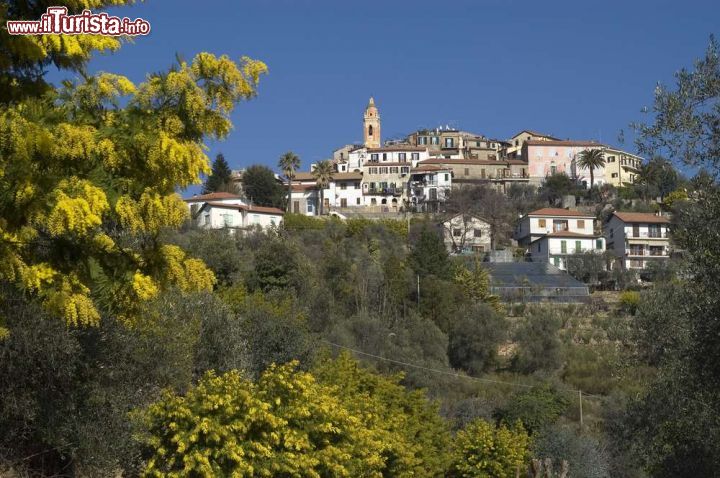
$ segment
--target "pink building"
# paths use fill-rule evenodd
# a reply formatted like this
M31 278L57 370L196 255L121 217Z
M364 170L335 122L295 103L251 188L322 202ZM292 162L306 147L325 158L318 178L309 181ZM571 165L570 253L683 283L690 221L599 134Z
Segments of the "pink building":
M579 168L576 163L579 154L583 151L590 149L606 149L605 145L592 141L561 141L529 140L524 143L522 151L522 158L528 162L528 168L531 184L540 185L546 177L556 173L564 173L572 178L590 185L590 175L587 169ZM594 170L595 184L603 184L605 180L604 168Z

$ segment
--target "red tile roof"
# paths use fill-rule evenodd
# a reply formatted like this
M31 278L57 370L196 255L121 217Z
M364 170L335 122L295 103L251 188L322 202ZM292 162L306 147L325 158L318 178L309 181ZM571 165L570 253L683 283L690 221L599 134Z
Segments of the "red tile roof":
M594 147L606 147L606 145L595 141L571 140L552 140L548 141L538 140L529 140L524 143L530 146L563 146Z
M530 130L523 130L512 136L515 137L520 135L523 133L528 133L532 135L532 136L548 138L552 140L557 140L558 142L561 138L556 138L550 135L544 134L536 131Z
M614 215L623 221L627 223L670 223L670 221L667 217L663 216L658 216L654 214L650 213L624 212L614 212Z
M189 198L183 200L187 202L200 201L209 201L223 199L242 199L242 197L238 195L226 192L215 192L202 195L195 195Z
M315 183L311 184L294 184L291 186L291 190L294 191L299 191L314 190L318 189L318 185Z
M416 168L411 169L411 173L428 172L447 171L451 169L448 167L443 167L430 164L426 164L424 165L420 165Z
M231 204L218 202L208 202L202 207L208 207L206 206L214 207L234 209L242 210L255 213L270 214L284 214L284 211L278 208L273 207L255 206L235 204Z
M486 160L464 159L431 158L420 162L419 164L463 165L496 165L500 166L515 165L527 165L527 162L519 160Z
M272 207L258 206L240 205L239 209L255 213L270 214L283 215L284 211L278 208Z
M548 216L571 217L590 218L594 218L594 216L590 214L586 214L579 211L560 208L543 208L529 213L528 212L528 216Z
M333 172L332 175L332 180L335 181L354 180L358 180L362 179L362 173L358 172ZM312 172L297 172L293 178L294 181L315 181L315 177L313 176Z

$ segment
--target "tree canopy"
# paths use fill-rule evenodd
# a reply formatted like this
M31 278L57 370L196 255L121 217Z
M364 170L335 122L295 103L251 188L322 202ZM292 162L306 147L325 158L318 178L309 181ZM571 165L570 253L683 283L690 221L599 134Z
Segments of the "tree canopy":
M207 178L203 185L203 194L215 192L235 192L231 179L231 174L232 172L222 153L219 153L216 157L212 164L211 173Z

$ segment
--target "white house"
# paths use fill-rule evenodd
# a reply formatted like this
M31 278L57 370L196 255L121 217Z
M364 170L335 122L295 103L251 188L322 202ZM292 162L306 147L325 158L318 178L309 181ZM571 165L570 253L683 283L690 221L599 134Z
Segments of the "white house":
M439 224L442 228L444 241L448 250L453 254L472 253L483 253L491 250L492 237L491 234L491 225L486 221L480 217L468 214L458 214Z
M240 230L248 230L257 227L264 230L279 226L282 222L284 212L278 208L270 207L255 206L243 204L232 204L224 202L205 202L199 209L193 217L197 226L208 229L217 229L226 228L233 232Z
M245 199L239 195L226 192L215 192L201 195L195 195L190 198L184 199L185 202L188 206L191 216L195 216L200 207L207 202L212 202L226 204L241 205L246 204Z
M364 175L360 172L334 172L327 187L323 190L324 212L328 213L334 210L341 209L359 207L363 206L362 180ZM316 179L311 172L298 172L293 179L291 198L291 212L313 216L319 214L320 192Z
M324 207L326 212L336 209L344 209L362 206L363 202L362 185L363 174L359 172L338 172L333 174L332 178L323 192Z
M594 226L595 216L572 210L560 208L543 208L538 210L531 212L521 218L516 229L515 238L521 246L527 246L536 240L548 234L555 232L570 232L580 234L586 236L592 236L594 233Z
M633 269L638 270L645 269L650 262L655 261L667 260L670 255L669 230L670 220L666 217L648 213L622 212L615 212L606 222L604 226L604 233L608 246L608 250L612 251L616 257L619 264L625 269Z
M567 270L567 260L569 256L590 252L603 253L605 250L605 241L602 236L581 234L568 231L560 231L556 232L551 232L533 241L528 248L533 262L549 262L553 264L561 270Z
M452 186L452 172L450 168L436 165L420 165L410 170L410 177L408 183L408 196L411 208L417 212L438 212L440 203L446 201Z

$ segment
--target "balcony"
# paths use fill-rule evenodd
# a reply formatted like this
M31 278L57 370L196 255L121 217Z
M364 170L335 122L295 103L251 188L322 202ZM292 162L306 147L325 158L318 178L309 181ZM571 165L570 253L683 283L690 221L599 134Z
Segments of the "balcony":
M666 239L669 237L667 231L643 231L635 232L625 233L625 239Z
M388 187L386 188L369 188L363 192L367 195L374 195L401 196L404 189L395 187L395 188Z
M559 248L549 248L549 255L567 255L582 254L586 252L596 252L601 253L604 251L588 248L582 248L578 249L574 248L569 247L565 249Z
M668 250L665 248L636 248L632 249L626 249L625 252L626 256L631 257L669 257Z
M410 184L411 187L436 187L438 186L438 182L436 181L411 181Z

